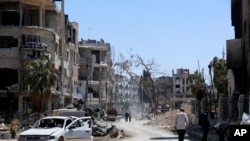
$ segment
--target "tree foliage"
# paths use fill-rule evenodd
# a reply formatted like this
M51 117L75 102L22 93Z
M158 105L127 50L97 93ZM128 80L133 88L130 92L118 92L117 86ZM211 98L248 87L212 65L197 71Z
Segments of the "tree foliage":
M202 72L200 72L197 70L196 70L193 75L190 76L191 88L192 95L198 99L199 100L201 100L203 97L206 91L206 85L203 75L204 73L202 69Z
M227 92L227 81L228 83L227 73L226 60L223 58L219 59L218 57L214 57L212 61L210 63L211 68L211 72L213 75L213 82L219 94L224 93L226 94Z
M147 96L149 100L150 104L150 106L153 112L155 111L155 105L154 96L156 96L155 85L153 75L159 73L157 69L158 67L158 66L153 59L148 61L146 61L140 56L137 54L132 53L128 54L130 55L128 59L126 59L121 53L119 57L120 57L119 61L115 63L115 66L117 66L124 72L129 75L131 79L135 80L136 83L142 88L143 88L143 95ZM143 80L139 80L135 78L140 78L140 75L136 74L134 70L133 69L135 68L141 68L143 71L143 76L144 74Z
M55 85L55 83L57 80L58 74L56 70L53 66L51 60L50 60L45 56L40 56L40 58L36 60L30 62L24 66L24 84L26 87L30 86L30 89L29 94L31 99L35 105L37 108L37 106L41 106L41 104L48 101L51 97L51 87Z

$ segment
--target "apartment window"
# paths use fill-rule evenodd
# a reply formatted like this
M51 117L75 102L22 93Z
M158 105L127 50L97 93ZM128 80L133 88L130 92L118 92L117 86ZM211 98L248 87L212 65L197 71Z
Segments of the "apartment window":
M65 55L66 60L70 59L69 58L69 52L67 51Z
M18 12L13 10L8 10L10 11L2 11L2 24L5 25L18 26L19 24L19 14Z
M55 45L55 52L58 53L58 45Z

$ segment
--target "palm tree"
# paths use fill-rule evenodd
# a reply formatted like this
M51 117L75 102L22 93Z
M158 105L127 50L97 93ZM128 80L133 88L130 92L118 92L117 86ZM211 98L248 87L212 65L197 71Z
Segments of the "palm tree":
M192 76L190 76L191 90L192 95L197 99L196 103L197 107L196 105L197 108L195 112L197 113L197 117L198 116L202 109L202 100L204 96L205 96L208 96L204 93L206 93L206 86L205 81L203 75L203 69L202 72L201 72L197 70L196 70ZM206 105L207 103L206 103L205 104L204 106L208 106ZM207 97L206 97L206 101L207 102Z
M220 96L220 94L223 94L223 92L226 96L227 92L227 81L228 83L227 77L227 73L226 60L223 58L219 59L218 57L214 57L212 62L210 63L211 71L214 70L213 71L214 76L212 80L213 80L214 86L216 87L218 94L216 101L218 101L218 100ZM213 72L209 72L211 73Z
M193 75L193 77L192 75L190 79L191 85L191 92L193 96L197 98L197 100L202 100L203 97L205 92L206 92L206 86L203 76L203 71L202 73L197 70L196 70Z
M227 87L228 83L227 74L226 60L224 58L224 54L223 56L220 60L218 57L214 57L213 59L208 66L209 68L209 73L211 81L211 85L213 100L215 105L214 106L214 111L217 113L218 102L221 94L227 95ZM214 88L218 89L217 90L217 97L215 100Z
M52 61L48 59L48 57L43 55L38 59L30 62L26 65L24 67L24 76L25 74L24 81L24 85L27 86L25 87L30 86L30 88L29 95L35 107L35 109L33 109L37 112L41 112L41 106L50 99L51 99L51 87L53 87L54 86L58 76L57 70L53 67Z

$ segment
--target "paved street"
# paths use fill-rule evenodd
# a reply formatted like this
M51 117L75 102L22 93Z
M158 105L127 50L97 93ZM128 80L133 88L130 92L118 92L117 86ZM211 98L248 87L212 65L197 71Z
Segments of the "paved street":
M140 121L131 120L133 121L131 122L126 122L123 120L113 123L120 129L125 131L124 132L130 135L131 135L131 137L127 137L121 140L124 141L150 141L155 140L172 141L178 141L178 139L177 135L167 129L159 127L154 127L150 125L143 125L147 122L146 120ZM194 139L192 139L189 137L187 135L185 141L198 141Z

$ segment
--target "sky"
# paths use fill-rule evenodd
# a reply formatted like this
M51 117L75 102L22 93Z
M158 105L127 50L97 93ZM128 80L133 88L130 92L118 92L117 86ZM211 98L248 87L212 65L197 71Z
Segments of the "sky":
M231 25L231 0L65 0L65 13L69 15L69 21L79 23L79 41L82 37L84 40L91 39L99 40L102 38L105 42L109 42L114 50L115 61L121 52L124 56L128 55L129 50L132 49L134 53L138 54L145 60L149 60L154 59L159 66L158 70L170 76L172 75L172 71L181 68L189 69L191 74L195 71L204 69L205 75L208 74L208 63L216 56L221 58L223 50L226 52L226 40L234 38L234 29Z

